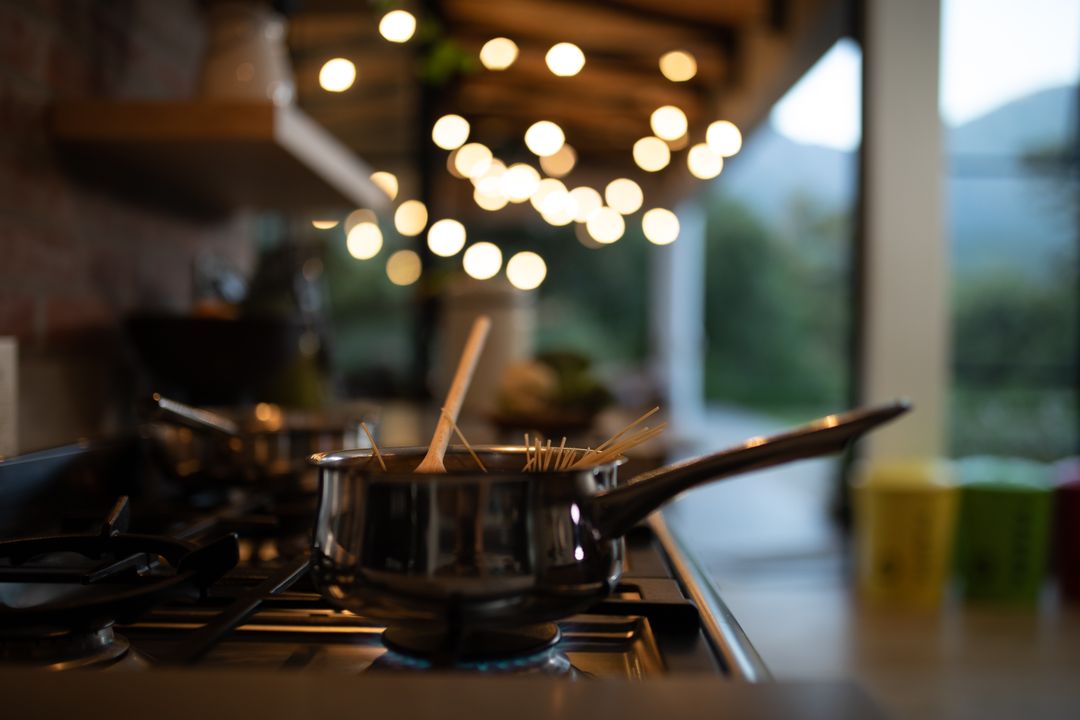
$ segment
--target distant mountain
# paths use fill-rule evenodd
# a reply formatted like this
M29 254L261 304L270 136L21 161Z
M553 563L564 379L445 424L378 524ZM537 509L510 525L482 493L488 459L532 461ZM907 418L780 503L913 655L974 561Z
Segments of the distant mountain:
M951 161L948 208L954 268L960 274L981 272L998 266L1019 269L1038 277L1051 271L1064 249L1076 246L1076 199L1068 194L1077 192L1052 176L1036 176L1025 172L1024 156L1054 148L1067 148L1075 121L1077 97L1075 88L1061 87L1035 93L1010 103L965 124L949 129L946 139Z
M953 268L960 273L978 272L993 266L1010 266L1041 276L1053 265L1063 247L1075 242L1076 198L1068 198L1059 182L1022 173L1024 155L1069 143L1077 107L1077 95L1074 87L1060 87L1034 93L1009 103L963 125L946 129L945 146L950 159L946 209L952 240ZM798 196L813 199L827 210L843 211L854 200L857 167L855 154L824 147L797 143L777 133L771 126L764 126L748 138L742 154L730 159L716 185L722 192L747 204L761 219L783 229L792 199Z
M797 143L776 132L770 124L757 129L748 139L741 153L728 161L718 182L726 195L742 201L763 219L780 217L787 213L791 199L800 196L812 198L824 207L840 209L846 206L854 195L857 168L855 154L820 146Z
M1020 155L1049 146L1060 146L1069 142L1071 125L1075 122L1077 96L1075 88L1066 86L1036 92L1011 102L962 125L947 129L946 141L949 152L955 155L978 153Z

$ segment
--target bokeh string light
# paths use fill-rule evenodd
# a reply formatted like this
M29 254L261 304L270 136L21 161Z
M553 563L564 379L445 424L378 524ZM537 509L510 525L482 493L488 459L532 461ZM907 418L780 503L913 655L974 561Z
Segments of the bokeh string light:
M650 136L639 139L633 146L632 155L635 162L640 168L648 172L658 172L667 166L670 162L670 150L665 142L657 137Z
M485 280L494 277L500 270L502 266L502 254L500 249L491 242L478 242L466 249L462 259L463 268L470 277L480 280Z
M694 177L705 180L717 177L723 169L724 160L722 156L714 152L708 144L700 143L691 147L687 155L687 163L689 170Z
M394 214L394 222L397 232L404 236L411 237L421 235L428 223L428 212L426 207L420 200L406 200L399 205Z
M618 178L607 185L604 192L604 198L608 206L623 215L629 215L641 208L644 198L642 188L635 182L627 178Z
M538 288L543 282L547 273L547 266L542 257L533 251L521 251L511 257L506 266L507 279L517 289L527 291Z
M378 225L372 222L360 222L348 231L346 242L348 252L353 257L359 260L366 260L372 258L379 253L383 245L383 238L382 233Z
M519 50L517 44L505 37L496 37L486 42L482 47L479 54L480 61L488 70L501 71L510 67L518 57Z
M427 237L427 243L430 250L435 254L442 257L450 257L458 253L464 247L466 240L466 229L459 221L452 219L441 219L431 225Z
M371 174L370 179L376 186L386 194L388 198L392 201L396 198L399 188L398 178L394 174L387 171L376 171Z
M437 146L445 150L454 150L460 147L467 141L470 131L470 126L467 120L460 115L449 114L441 117L434 123L432 130L432 139Z
M711 123L708 127L706 133L706 141L713 152L723 157L730 157L738 153L742 145L742 136L737 126L725 119Z
M411 285L419 279L422 273L422 263L418 254L414 250L404 249L391 254L387 261L386 272L389 279L394 285L405 286Z
M578 46L567 42L561 42L551 47L545 55L545 61L550 71L557 76L564 77L570 77L578 74L584 67L586 60L584 53Z
M396 43L405 43L414 36L417 23L415 16L407 11L398 9L386 13L379 22L379 32L386 40Z
M681 50L674 50L663 55L659 60L659 68L664 77L673 82L685 82L693 78L697 73L697 63L695 58L691 53Z
M669 210L662 208L655 208L647 211L642 218L642 225L643 233L650 242L657 245L668 245L677 239L680 229L680 225L677 216Z
M325 62L322 66L319 73L319 83L321 88L328 92L340 93L349 89L355 82L357 75L357 69L353 62L344 58L334 58Z

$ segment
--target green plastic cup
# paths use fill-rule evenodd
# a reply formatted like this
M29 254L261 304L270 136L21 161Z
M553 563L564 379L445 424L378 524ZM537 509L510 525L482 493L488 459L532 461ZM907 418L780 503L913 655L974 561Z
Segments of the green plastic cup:
M956 564L957 574L964 596L970 600L1030 604L1037 601L1043 586L1048 564L1052 511L1052 475L1049 466L1021 459L987 457L973 457L958 461L956 474L961 484L960 513L956 546Z

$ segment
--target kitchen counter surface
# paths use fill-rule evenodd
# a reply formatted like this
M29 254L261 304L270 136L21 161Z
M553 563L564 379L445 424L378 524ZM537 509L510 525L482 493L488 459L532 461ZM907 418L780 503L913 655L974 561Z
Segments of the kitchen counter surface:
M1038 608L969 605L952 594L938 610L920 611L874 606L860 601L853 589L844 540L827 519L835 470L829 461L813 461L754 474L694 491L665 513L669 523L710 575L736 618L778 681L846 679L855 682L894 716L919 718L1080 717L1080 606L1062 603L1049 583ZM713 449L751 434L776 430L775 426L745 415L715 414L709 441Z
M652 684L615 681L569 682L557 679L469 677L453 675L414 677L345 677L330 674L282 673L268 683L266 674L193 671L156 672L139 675L137 692L132 692L133 675L120 673L70 673L62 676L22 671L0 674L0 693L12 717L69 717L74 700L82 696L88 700L78 717L86 718L147 717L151 710L156 720L178 720L253 717L263 720L341 717L350 708L358 716L386 718L467 718L594 720L599 717L618 717L624 719L674 717L684 720L713 720L721 716L754 720L800 718L835 720L883 717L866 695L849 683L782 683L765 685L717 682L714 677L672 678Z

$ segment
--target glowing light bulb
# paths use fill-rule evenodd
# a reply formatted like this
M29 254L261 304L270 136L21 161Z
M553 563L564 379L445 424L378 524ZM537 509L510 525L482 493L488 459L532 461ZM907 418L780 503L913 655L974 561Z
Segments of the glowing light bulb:
M510 166L501 177L501 185L503 194L513 203L520 203L530 199L537 189L540 181L539 173L532 166L522 163L517 163Z
M386 272L389 279L393 284L400 286L407 286L416 282L422 274L422 264L419 255L412 250L404 249L394 253L387 259Z
M669 210L662 208L655 208L647 211L642 218L642 228L646 238L655 245L664 245L672 243L677 239L680 228L677 216Z
M546 196L540 204L540 212L542 217L547 223L557 227L565 226L573 222L577 212L577 202L565 189L557 189Z
M563 177L573 170L577 158L576 151L568 144L564 143L560 149L555 153L549 156L541 157L539 161L542 169L548 176L555 177Z
M688 124L687 117L682 110L674 106L667 105L656 109L650 117L650 125L655 135L664 140L674 141L686 135Z
M370 177L371 181L385 193L391 201L396 198L399 188L398 178L392 173L385 171L375 171Z
M571 43L563 42L551 47L546 54L545 61L550 71L557 76L564 77L574 76L580 72L585 64L585 56L579 47Z
M334 58L324 63L319 72L319 84L325 91L338 93L346 91L354 84L357 74L356 67L350 60L343 58Z
M535 289L540 286L546 277L547 269L546 264L539 254L529 251L524 251L514 254L507 263L506 274L509 281L515 288L526 291Z
M489 70L498 71L505 70L515 62L519 51L518 46L511 40L504 37L497 37L486 42L481 49L479 55L481 63Z
M482 176L491 166L493 159L492 151L484 145L479 143L469 143L458 148L454 162L454 166L461 175L468 178L476 178Z
M502 254L500 249L491 242L480 242L472 245L465 251L462 261L465 272L474 279L485 280L495 276L502 267Z
M628 215L639 210L643 203L643 193L641 188L635 181L625 178L620 178L610 182L606 187L604 193L604 198L608 206L623 215Z
M676 50L664 54L659 61L659 67L662 74L669 80L675 82L684 82L693 78L697 72L697 63L695 57L687 51Z
M530 197L530 202L535 209L539 212L544 212L544 202L548 196L554 193L566 193L566 188L562 181L552 178L545 178L540 180L534 192Z
M495 176L485 177L481 179L476 183L475 188L479 193L493 198L498 197L508 199L503 191L503 185L501 175Z
M474 201L481 209L489 211L495 211L500 210L506 206L509 202L508 198L502 194L501 189L496 188L494 193L486 191L483 183L475 187L473 195Z
M427 236L427 243L429 248L433 253L442 257L451 257L460 251L466 242L466 231L463 225L455 219L442 219L432 224Z
M499 158L493 158L487 170L482 175L468 179L474 186L478 186L482 181L493 179L498 179L506 170L506 165Z
M548 121L539 121L530 126L524 136L525 143L529 150L538 156L543 157L554 155L565 144L565 136L561 128L555 123Z
M470 130L470 126L467 120L459 115L453 114L441 116L434 124L432 130L432 139L438 147L447 150L455 150L464 144L468 138Z
M501 209L507 205L509 201L503 190L501 177L506 171L505 163L495 158L487 171L482 177L470 179L474 186L474 200L478 206L485 210L494 211Z
M581 186L570 191L570 195L576 203L576 211L574 216L574 220L579 223L586 222L591 213L600 208L603 204L603 200L599 192L591 187L585 186Z
M692 146L687 155L687 163L691 174L700 179L711 179L719 175L723 168L723 157L716 153L706 143L700 143Z
M625 223L622 216L612 208L602 207L592 213L586 222L587 233L597 242L603 244L612 244L621 238L625 231Z
M649 136L638 140L633 147L633 159L640 168L649 172L656 172L667 166L670 161L670 150L664 141L656 137Z
M416 18L410 12L403 10L392 10L382 17L379 24L379 32L386 40L397 43L407 42L414 35L416 28Z
M395 210L394 221L395 227L402 236L416 236L422 233L428 222L428 214L426 206L420 200L406 200Z
M360 260L367 260L378 254L383 244L383 237L380 229L376 224L368 222L361 222L348 231L346 242L347 249L351 256Z
M311 223L314 229L325 230L334 228L339 224L339 220L312 220Z
M363 223L369 223L373 224L377 223L377 218L374 212L369 209L357 209L346 216L344 223L344 229L347 235L356 225Z
M724 120L711 123L708 127L706 133L706 141L713 152L723 157L730 157L738 153L742 145L742 136L739 128L729 121Z

